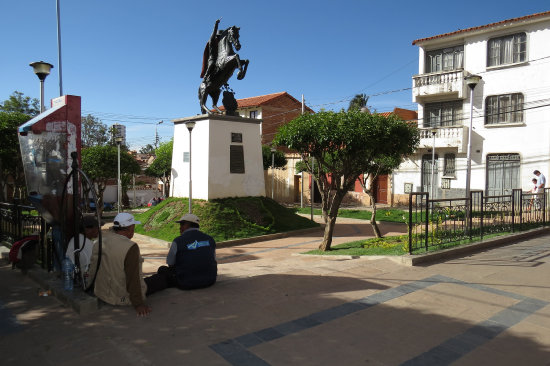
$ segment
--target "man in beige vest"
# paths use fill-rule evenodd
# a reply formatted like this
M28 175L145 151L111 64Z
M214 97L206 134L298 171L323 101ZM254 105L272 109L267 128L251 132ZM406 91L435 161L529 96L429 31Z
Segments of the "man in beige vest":
M128 213L120 213L115 217L112 229L103 231L103 240L101 260L95 283L94 292L98 298L112 305L133 305L139 316L146 316L151 312L151 308L145 303L145 296L147 288L143 278L141 264L142 262L138 245L130 240L134 234L135 225L141 223Z

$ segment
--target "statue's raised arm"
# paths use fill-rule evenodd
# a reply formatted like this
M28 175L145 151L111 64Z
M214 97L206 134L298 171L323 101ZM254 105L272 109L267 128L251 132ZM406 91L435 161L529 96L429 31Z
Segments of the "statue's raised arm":
M205 104L209 94L213 103L213 107L217 112L222 113L217 106L222 86L227 84L235 69L239 69L237 79L240 80L245 77L249 60L241 60L239 56L235 51L239 51L241 47L239 40L239 32L240 28L234 26L222 31L218 31L218 26L221 19L217 19L215 23L213 31L204 51L203 58L203 65L201 75L202 81L199 88L199 100L202 113L211 113Z

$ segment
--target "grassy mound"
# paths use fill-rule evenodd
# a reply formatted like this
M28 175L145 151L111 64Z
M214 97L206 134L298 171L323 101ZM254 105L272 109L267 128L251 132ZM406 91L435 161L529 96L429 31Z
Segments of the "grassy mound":
M296 214L294 209L285 208L270 198L262 197L240 197L211 200L212 201L193 200L192 212L200 218L200 227L202 231L212 236L217 241L222 241L288 231L319 226L318 224ZM136 226L136 232L142 234L172 242L175 237L179 236L179 224L175 223L182 215L188 212L188 198L169 198L141 214L135 216L143 224Z

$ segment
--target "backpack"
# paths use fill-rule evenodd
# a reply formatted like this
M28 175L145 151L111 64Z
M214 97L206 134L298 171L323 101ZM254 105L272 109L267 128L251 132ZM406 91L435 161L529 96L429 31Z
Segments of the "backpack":
M16 267L25 270L29 269L33 266L36 261L38 257L38 249L39 239L38 235L32 235L15 242L12 246L9 253L9 260L12 264L12 269Z

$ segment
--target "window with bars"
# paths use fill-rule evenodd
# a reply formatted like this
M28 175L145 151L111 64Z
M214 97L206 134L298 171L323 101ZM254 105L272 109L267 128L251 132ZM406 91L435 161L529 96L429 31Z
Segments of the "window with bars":
M455 163L456 157L455 159L455 154L451 153L448 153L444 155L444 176L449 177L454 177L455 175Z
M453 102L431 103L427 103L424 108L424 118L423 127L427 128L432 127L446 127L462 125L462 101L451 101Z
M493 124L516 123L523 122L523 110L524 98L522 93L515 93L513 94L509 94L490 96L486 98L486 108L485 123L489 125Z
M425 65L426 73L455 70L463 68L464 45L453 47L426 52L426 60Z
M487 45L487 63L488 67L524 62L526 59L527 38L525 33L518 33L511 35L490 39Z

